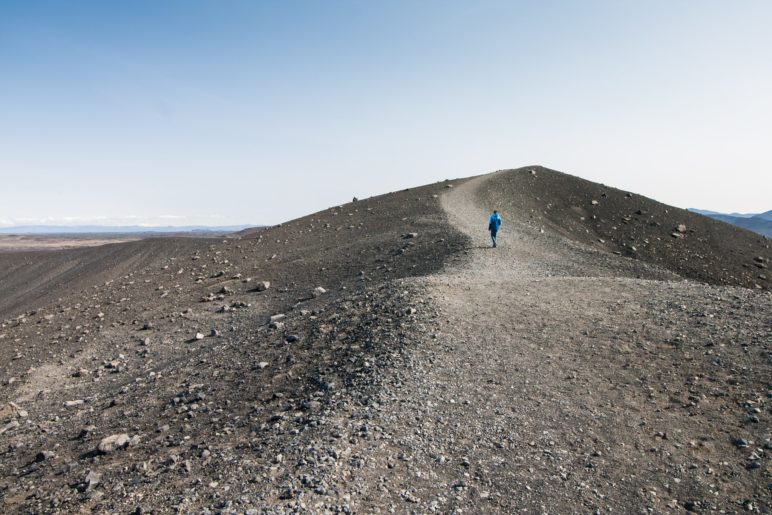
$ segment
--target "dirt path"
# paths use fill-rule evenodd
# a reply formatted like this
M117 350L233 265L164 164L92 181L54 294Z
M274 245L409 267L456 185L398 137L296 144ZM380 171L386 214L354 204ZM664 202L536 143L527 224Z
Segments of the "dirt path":
M438 331L416 355L413 368L385 394L376 422L381 436L366 444L362 454L372 457L361 472L353 505L364 511L582 513L629 513L736 510L769 506L765 452L768 406L762 407L761 424L748 417L767 401L770 297L739 288L719 288L689 282L635 279L655 275L670 276L636 261L592 250L525 224L525 213L505 213L498 248L492 250L486 231L489 206L479 205L477 193L489 176L481 176L452 189L441 199L452 223L473 239L467 262L423 281ZM731 444L738 437L752 442L750 448L739 449Z

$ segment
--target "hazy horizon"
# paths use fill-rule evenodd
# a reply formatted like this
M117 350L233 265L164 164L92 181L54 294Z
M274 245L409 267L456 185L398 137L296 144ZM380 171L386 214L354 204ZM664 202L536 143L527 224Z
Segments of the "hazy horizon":
M772 209L772 127L772 64L772 3L703 1L623 3L609 1L579 2L442 1L373 3L191 2L176 1L117 3L97 2L12 1L0 3L0 182L3 188L0 226L70 224L227 226L278 223L349 201L442 180L537 164L682 207L723 212L762 212Z
M105 217L91 218L81 218L65 217L61 219L34 220L30 223L21 220L22 223L10 224L5 224L0 219L0 234L17 234L10 230L35 229L28 234L48 234L41 229L51 229L51 234L60 233L73 233L72 229L79 229L86 233L91 232L98 232L102 229L113 229L126 233L147 231L152 232L158 231L162 232L206 230L227 230L238 231L248 228L275 225L257 222L249 223L225 224L221 225L213 224L171 224L158 221L151 221L137 217L109 218ZM753 213L721 212L692 206L685 209L702 214L710 214L725 215L749 218L758 215L772 212L772 209ZM289 222L289 218L276 223ZM298 216L305 216L313 213L309 212ZM161 216L161 220L168 219Z

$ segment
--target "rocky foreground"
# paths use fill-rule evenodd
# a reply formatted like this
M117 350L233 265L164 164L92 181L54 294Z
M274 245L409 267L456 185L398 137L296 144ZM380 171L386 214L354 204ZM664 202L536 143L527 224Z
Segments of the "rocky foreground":
M772 302L765 270L771 256L767 240L733 228L731 239L713 237L730 227L626 194L536 167L468 180L450 181L347 204L276 227L224 239L160 239L55 253L0 255L2 402L0 421L0 495L4 512L38 513L92 511L117 513L490 512L763 512L770 509L770 430ZM496 206L504 213L505 225L500 248L488 250L484 232L487 211Z

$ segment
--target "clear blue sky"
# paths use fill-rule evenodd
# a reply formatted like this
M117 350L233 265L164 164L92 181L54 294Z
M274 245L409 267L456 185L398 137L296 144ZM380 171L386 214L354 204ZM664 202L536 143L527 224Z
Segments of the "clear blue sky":
M187 224L276 223L349 200L439 180L536 163L637 192L674 205L728 211L764 211L772 208L772 1L574 1L566 2L464 1L72 1L1 0L0 11L0 224L74 222Z

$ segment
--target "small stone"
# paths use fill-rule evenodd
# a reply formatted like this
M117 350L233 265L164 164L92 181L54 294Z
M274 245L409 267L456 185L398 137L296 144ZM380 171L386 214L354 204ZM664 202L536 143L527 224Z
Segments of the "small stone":
M266 290L270 288L272 284L268 281L260 281L258 282L257 282L255 287L255 291L261 292Z
M592 200L591 203L594 206L599 204L600 203L596 200Z
M741 448L744 448L749 446L749 442L746 440L742 438L736 438L733 442L734 445Z
M417 237L418 235L419 234L414 232L411 232L403 234L403 239L412 239Z
M0 435L8 431L19 427L20 425L18 421L14 419L9 422L4 426L0 429Z
M267 362L261 361L263 362L259 362L257 366L258 366L259 369L264 369L269 366L269 363Z
M289 343L294 343L298 341L299 339L299 337L297 335L293 334L286 336L285 340Z
M55 454L51 451L42 451L37 453L36 458L35 458L37 462L40 462L49 460L55 456Z
M117 434L111 435L102 439L97 447L98 451L104 454L107 454L113 452L118 449L128 446L131 440L127 433L123 433L121 434Z
M210 334L211 337L218 337L220 336L220 332L215 328L212 328Z
M202 340L206 337L201 333L199 332L195 334L194 339L197 340Z
M80 439L84 439L86 438L95 432L97 428L93 425L89 425L89 426L84 427L80 432L77 438Z
M101 480L101 474L97 472L93 471L89 471L84 479L84 483L85 491L89 491L93 490L97 486L98 486Z
M684 502L684 509L691 512L697 512L702 504L698 501L690 501L692 500Z
M322 295L326 293L327 291L326 289L320 286L317 286L313 291L314 298Z
M79 406L84 404L85 401L82 399L76 399L78 400L74 400L66 401L64 402L64 406L68 408L75 407Z
M319 411L322 405L319 401L312 400L310 401L304 402L303 407L306 411L315 412Z

